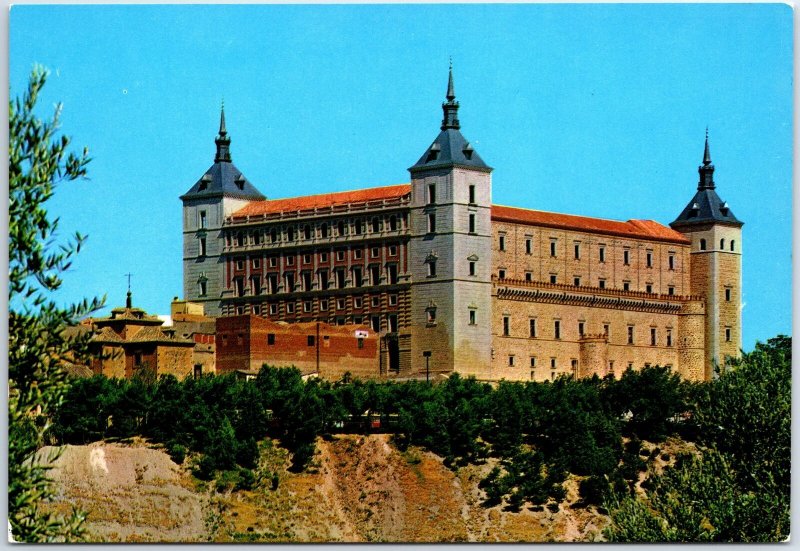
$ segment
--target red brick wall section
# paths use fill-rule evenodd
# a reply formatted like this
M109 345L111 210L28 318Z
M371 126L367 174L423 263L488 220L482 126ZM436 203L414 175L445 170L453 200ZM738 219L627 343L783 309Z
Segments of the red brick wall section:
M335 326L324 323L308 323L288 324L272 322L257 316L244 315L217 318L217 373L224 373L239 369L258 370L265 363L274 367L295 366L305 374L318 372L321 377L335 380L348 371L354 376L366 378L379 377L379 336L366 325L353 325ZM356 336L356 330L366 335L359 348L359 340ZM274 344L270 344L270 335L274 335ZM319 350L319 364L317 364L317 350Z

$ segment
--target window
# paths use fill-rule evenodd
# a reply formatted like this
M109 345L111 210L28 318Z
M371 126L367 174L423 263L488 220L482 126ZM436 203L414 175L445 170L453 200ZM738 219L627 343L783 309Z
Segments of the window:
M244 244L244 235L241 231L236 234L236 245L240 247L245 245Z
M532 254L532 239L530 238L526 238L525 241L525 250L528 255Z
M653 262L653 255L652 251L647 251L646 254L646 267L648 268L652 268Z
M244 260L240 258L239 257L236 261L235 266L236 266L236 270L243 270L244 268Z
M509 336L510 332L510 317L504 315L503 320L503 335L505 336Z
M252 260L252 267L255 269L259 269L260 267L260 258L258 257L253 257Z
M648 294L652 293L652 284L646 284L646 291Z
M346 252L344 249L337 249L335 252L337 261L343 261L345 260Z
M430 307L426 309L427 321L428 324L435 324L436 322L436 308L434 307Z
M207 292L207 281L205 280L201 280L197 283L199 283L199 296L206 296Z
M500 251L504 251L506 250L505 245L505 235L501 235L503 234L499 235L499 249Z
M285 277L286 287L287 292L293 292L294 290L295 279L295 275L293 272L285 273Z
M373 247L372 246L370 256L371 254L371 258L378 258L380 255L380 251L379 247Z
M262 294L261 285L261 276L252 276L251 279L251 284L252 294L256 296Z
M320 225L320 234L322 238L327 238L328 236L328 223L324 223Z
M372 265L369 267L370 273L370 285L380 285L380 267L377 265Z
M398 229L397 218L395 215L391 215L389 221L390 230L392 231L396 231Z
M674 295L675 288L673 287L675 286L668 286L668 295Z
M206 237L200 237L199 240L199 256L204 256L207 254L206 249Z
M725 340L726 342L730 342L731 340L731 329L730 327L726 327L725 330Z
M599 279L598 282L599 288L603 289L605 288L606 280L604 279Z
M624 265L629 265L630 263L630 251L626 249L626 250L623 251L623 261Z
M310 271L305 271L302 273L303 291L307 292L312 290L312 275Z
M532 272L525 271L525 281L529 281L528 282L532 281Z
M730 288L726 288L725 291L725 300L729 302L731 299L731 290Z
M671 329L667 329L666 332L666 346L671 348L672 344L672 333Z
M627 328L627 344L633 344L634 342L634 326L629 325Z
M379 307L380 305L380 296L372 296L371 299L371 306L374 307Z
M469 325L476 325L476 310L470 308L469 313Z
M261 243L261 233L257 231L252 234L252 238L253 244L258 245Z
M557 280L557 276L553 274L551 274L550 277L550 283L552 284L556 284Z
M468 191L469 193L469 203L471 204L475 204L475 185L469 185Z
M427 187L427 203L430 204L435 204L436 200L436 188L435 184L429 184Z
M603 327L604 335L608 338L610 338L610 324L604 324Z
M361 287L363 284L362 271L362 267L353 267L352 269L353 285L356 287Z
M578 331L580 337L584 336L585 322L579 322L578 325Z
M501 279L505 279L506 275L506 270L504 269L499 269L498 274L498 278Z
M475 233L476 229L476 215L470 212L469 217L469 225L468 229L469 233Z
M206 228L207 226L207 220L206 211L202 209L199 213L200 218L199 225L200 228Z
M560 320L554 320L554 337L555 339L559 339L561 338L561 334L560 329L561 329Z
M363 221L359 219L354 222L354 231L355 235L361 235L363 230Z
M294 260L295 260L293 255L291 255L286 257L286 265L289 266L293 266L294 264Z
M344 310L346 307L346 299L342 298L338 298L337 300L336 298L336 309L339 310Z
M476 274L476 262L474 261L469 261L469 275L471 276L475 276Z
M390 285L394 285L398 283L398 279L397 266L396 264L388 264L387 267L388 282Z
M363 349L364 338L363 337L359 337L357 340L358 346L359 349ZM357 322L360 324L361 322L362 321Z
M574 257L576 260L580 259L580 245L579 243L575 243L574 246Z
M599 248L599 262L604 263L605 261L605 247L606 246L602 245Z
M268 333L267 336L267 344L271 346L275 344L275 334L273 333Z
M535 356L531 356L530 359L530 366L531 368L535 368L536 366L536 358Z
M550 367L555 370L557 366L556 363L556 358L552 357L550 359Z
M668 257L668 268L670 271L674 270L674 260L675 258L673 254L670 254Z
M308 343L308 346L314 346L314 335L308 335L308 337L306 337L306 343Z
M551 257L555 257L557 256L556 251L556 240L551 240L550 245L550 255Z
M700 239L700 245L699 243L700 250L706 250L706 240L704 239Z
M239 277L234 280L235 284L236 296L240 297L244 296L245 293L244 288L244 279L241 277Z
M329 303L327 299L323 299L321 300L320 301L320 311L327 311L329 307Z
M391 332L397 332L398 328L398 316L395 314L391 314L387 316L389 328L390 333Z
M277 294L279 291L278 287L279 287L278 277L278 273L270 273L267 277L267 281L269 289L269 294Z
M356 248L352 250L354 260L358 260L362 259L363 253L362 249L360 248Z
M509 367L513 367L515 364L515 356L513 355L509 355L508 358L508 363Z
M269 313L272 315L276 315L278 312L278 305L277 303L273 303L269 305Z
M346 287L346 280L345 273L344 269L336 269L335 274L336 284L337 288L342 289Z
M303 263L306 264L311 264L312 260L312 255L308 254L304 254L303 257Z
M428 277L435 277L436 275L436 261L434 260L430 260L432 261L427 262L428 273Z
M273 268L278 266L278 257L276 256L272 256L270 257L269 258L269 267Z
M322 290L327 290L329 287L329 279L327 270L319 270L318 274L319 284L319 288Z
M651 327L650 330L650 345L652 346L656 346L657 338L656 328Z
M536 319L530 319L529 322L529 334L530 338L536 338Z
M380 221L378 217L373 217L371 223L371 231L374 233L378 233L380 230Z
M572 359L571 362L571 368L573 376L577 378L578 372L578 360L576 359Z
M431 213L429 214L428 215L428 233L434 233L436 230L436 220L435 213Z
M310 225L307 224L303 226L303 238L307 240L312 238L311 237L311 229Z
M720 250L724 250L725 248L725 240L723 237L720 241Z
M290 241L294 241L295 239L295 231L294 227L288 227L287 230L287 240Z
M395 245L390 245L388 249L388 255L391 256L397 256L397 246Z
M730 247L730 251L734 251L735 249L735 240L731 240Z
M328 261L328 252L321 252L320 255L320 262L323 263L327 263Z
M380 331L380 316L376 315L372 316L371 315L370 323L371 321L371 326L373 331L378 332Z
M574 280L574 286L580 286L580 279L579 277L575 277Z
M628 281L624 281L623 284L623 290L626 291L630 291L630 282Z

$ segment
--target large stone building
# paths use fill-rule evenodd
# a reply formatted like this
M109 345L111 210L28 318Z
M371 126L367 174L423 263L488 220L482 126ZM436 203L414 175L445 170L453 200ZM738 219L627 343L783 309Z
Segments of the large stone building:
M714 366L739 353L741 342L741 223L716 193L707 136L697 193L669 228L651 220L617 221L492 205L492 171L461 132L451 69L440 132L410 170L410 184L268 201L232 163L223 110L214 164L183 196L184 298L204 304L207 314L223 316L252 314L274 321L367 325L380 336L380 354L389 375L412 376L458 372L487 380L547 380L563 373L601 376L647 365L666 365L690 380L710 379Z

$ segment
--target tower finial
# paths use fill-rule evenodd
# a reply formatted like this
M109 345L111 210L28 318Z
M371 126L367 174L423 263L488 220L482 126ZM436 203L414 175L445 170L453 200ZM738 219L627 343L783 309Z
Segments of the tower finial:
M459 103L455 101L455 97L452 69L452 60L451 58L450 63L448 79L448 84L446 96L447 101L442 104L444 115L441 127L441 130L452 129L459 129L460 125L457 114Z
M132 308L132 304L131 281L131 276L134 274L128 273L127 274L123 274L127 277L128 281L128 286L126 298L126 306L127 310Z
M711 160L708 133L708 127L706 127L706 133L704 150L703 163L698 169L700 177L698 185L698 190L711 189L715 189L715 184L713 179L714 167Z
M224 98L221 105L221 108L219 134L215 139L215 143L217 147L215 158L215 162L231 162L230 149L229 151L230 141L231 141L227 134L225 119L224 104Z

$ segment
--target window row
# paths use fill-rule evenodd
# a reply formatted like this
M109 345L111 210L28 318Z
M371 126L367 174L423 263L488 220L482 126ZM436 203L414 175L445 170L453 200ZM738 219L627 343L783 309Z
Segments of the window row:
M529 318L527 338L535 338L539 337L539 320L536 318ZM552 321L552 337L556 339L562 339L564 326L561 320L556 319ZM637 344L635 337L636 336L635 325L626 325L626 344ZM502 325L502 336L511 336L511 316L503 316ZM657 327L649 327L649 344L652 346L659 346L658 331ZM663 345L669 347L673 346L673 332L672 328L666 328L663 337ZM579 339L587 334L587 322L583 321L578 321L575 327ZM611 340L611 323L602 323L602 334Z
M341 263L348 259L348 249L350 253L350 260L363 260L367 255L367 250L359 247L350 247L321 252L279 255L271 255L266 257L266 265L270 268L277 268L281 265L280 261L282 257L286 266L294 266L297 262L301 265L313 265L315 256L321 264L329 263L331 259ZM370 247L368 251L368 257L373 260L381 258L381 247ZM399 245L388 245L385 250L388 257L398 257ZM249 256L252 269L261 269L262 256ZM236 270L244 270L246 257L236 257L234 261Z
M572 285L578 287L582 285L582 278L579 276L573 276ZM598 278L598 288L603 289L607 288L607 279L603 278ZM554 284L559 284L557 274L549 274L549 283ZM631 291L631 282L627 280L623 280L622 290L627 291ZM507 276L506 270L502 268L498 270L498 279L505 279ZM533 272L527 271L525 273L525 281L529 282L533 282ZM652 283L646 283L645 288L645 292L651 294L654 292ZM675 286L667 286L667 295L675 295ZM730 300L729 295L730 297L729 289L727 289L726 294L727 300Z
M699 242L699 250L707 250L707 243L706 239L702 238ZM720 241L719 250L725 251L726 247L726 242L724 238L721 238ZM735 240L731 239L729 245L729 249L731 252L735 251Z
M392 214L385 218L376 216L369 219L341 220L337 222L326 222L302 224L297 226L273 227L269 229L250 231L227 232L225 237L227 246L236 246L257 245L265 243L293 242L299 240L308 240L319 238L337 237L351 235L366 235L383 231L398 231L405 227L407 223L406 214Z
M435 183L427 184L426 195L426 203L429 205L433 205L437 203L437 187ZM476 204L476 187L473 183L468 186L468 200L469 204Z
M551 238L549 256L553 258L558 258L558 238ZM649 268L654 268L654 251L650 249L645 251L645 266ZM576 241L573 245L573 258L579 261L582 257L582 243ZM667 266L669 270L674 270L676 263L676 253L671 251L667 256ZM597 258L600 263L606 263L606 246L602 244L598 246L598 253ZM626 247L623 250L623 265L631 265L631 249ZM529 255L533 255L533 238L525 238L525 254ZM506 251L506 234L500 233L498 239L498 247L500 251Z
M337 268L332 270L320 269L316 271L316 276L311 270L305 270L299 273L293 271L285 272L282 276L276 272L251 276L247 279L249 287L245 285L245 277L239 275L233 279L234 289L237 296L269 294L300 291L305 292L318 290L341 289L352 287L374 286L384 284L394 285L399 283L398 269L397 264L386 264L383 270L380 265L374 264L366 267L361 266L353 267L348 270L344 268Z

